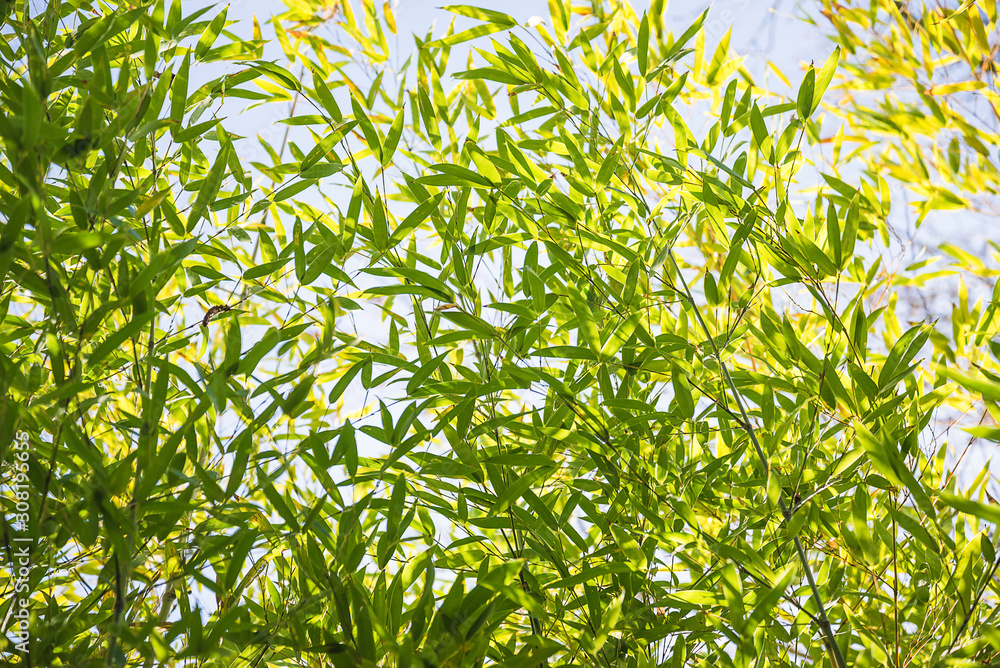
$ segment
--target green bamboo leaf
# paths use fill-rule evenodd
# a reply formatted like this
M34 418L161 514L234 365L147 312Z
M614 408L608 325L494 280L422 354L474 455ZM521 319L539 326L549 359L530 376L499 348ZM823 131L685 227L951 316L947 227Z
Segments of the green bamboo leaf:
M683 47L690 41L690 39L700 32L708 15L708 10L706 10L687 28L683 34L679 37L668 47L666 52L662 58L665 64L681 56Z
M459 326L474 333L478 336L484 338L494 338L498 336L497 331L480 318L460 311L447 310L440 312L442 316Z
M640 74L645 77L648 73L649 43L649 21L648 17L645 13L640 23L636 48L636 52Z
M489 81L515 86L528 83L528 79L520 74L517 70L505 67L501 68L490 68L478 68L457 72L452 76L456 79L474 81L478 80Z
M497 498L495 502L488 511L488 514L495 516L506 512L526 491L540 480L550 474L552 468L540 468L527 472L514 480Z
M183 120L184 115L188 98L188 83L190 67L190 51L185 56L180 67L177 72L173 75L170 90L171 110L170 117L172 121L179 125Z
M808 113L803 118L810 116L818 107L838 68L842 49L838 46L828 58L816 76L812 99L811 107Z
M602 163L597 176L597 182L598 186L604 186L610 183L617 167L624 138L622 137L616 141L615 145L610 148Z
M226 25L226 19L229 6L227 5L209 24L202 34L196 46L195 51L196 58L199 60L204 60L209 51Z
M489 180L469 169L460 165L438 164L430 168L440 173L438 175L424 176L418 180L419 184L461 187L484 187L488 188L492 186Z
M386 135L381 161L384 166L391 162L403 130L404 110L400 109Z
M436 48L449 47L469 41L490 34L510 29L514 25L503 23L485 23L470 29L436 40L431 41L424 44L422 48Z
M762 147L769 136L762 114L756 104L751 107L750 114L750 123L754 139L757 147Z
M695 406L690 388L686 377L678 365L674 364L671 367L671 381L674 393L674 398L681 418L688 420L694 417Z
M304 179L291 184L272 194L270 199L273 204L290 198L311 187L315 184L311 181Z
M88 358L88 364L93 367L97 365L113 352L121 347L123 343L138 334L148 323L153 314L146 313L144 314L137 314L135 318L125 325L112 333L97 346L90 354Z
M359 177L356 182L349 204L346 216L341 218L341 231L345 255L350 252L354 241L361 218L361 214L363 202L362 200L365 187L363 179Z
M726 67L727 60L729 60L729 47L732 29L730 28L724 35L716 49L714 54L712 60L706 70L705 77L706 82L710 85L714 85L721 82L734 68L735 62Z
M252 281L263 277L272 275L281 270L288 262L291 258L287 257L270 262L257 265L247 269L243 274L243 280L248 281Z
M260 362L280 341L280 337L277 330L272 327L268 329L267 333L244 354L242 358L238 369L235 375L244 375L252 373Z
M296 277L301 283L304 277L306 269L305 254L305 244L303 236L302 225L301 219L297 217L293 227L293 235L292 242L294 246L293 254Z
M407 384L407 393L412 394L416 393L427 379L433 374L444 361L444 360L451 352L446 352L439 355L429 362L421 365L416 372L414 372Z
M858 488L855 493L852 508L852 523L854 530L854 535L861 547L863 554L869 563L876 563L878 559L878 553L873 542L869 516L869 498L866 490Z
M473 142L470 139L465 145L476 166L478 173L486 179L491 185L500 185L502 179L498 167L494 164L493 159Z
M361 128L367 145L374 155L382 162L382 143L377 131L371 122L356 98L352 96L351 101L355 116L355 120Z
M710 306L717 306L720 302L720 297L715 277L709 272L705 274L704 285L704 289L707 301Z
M212 167L200 186L187 220L187 230L190 234L201 219L207 213L209 204L217 198L228 162L228 151L231 150L229 144L223 144ZM221 125L218 131L222 132Z
M629 268L623 289L622 298L622 303L626 305L631 305L635 298L636 291L640 278L641 263L637 262L633 262Z
M517 25L517 22L510 16L498 11L466 5L446 5L441 9L460 15L492 23L501 24L509 28Z
M259 535L255 531L245 529L237 532L233 545L232 555L228 561L221 586L223 591L231 591L240 579L243 566Z
M600 351L600 358L606 361L612 359L618 352L621 348L631 337L635 331L641 317L640 313L634 313L623 321L611 332Z
M436 211L444 197L444 193L441 193L422 202L399 224L390 237L389 244L390 247L395 247L410 235L411 232L420 225L430 219L432 213Z
M332 404L340 398L349 385L357 376L369 361L367 358L354 363L340 378L335 386L331 390L328 396L328 402Z
M928 339L930 332L926 326L917 325L906 331L894 344L878 377L878 386L880 391L889 387L895 383L901 374L901 368L907 366L919 352Z
M995 524L1000 524L1000 508L992 504L988 504L977 501L945 491L939 494L939 498L944 502L953 508L963 513L975 516L979 518Z
M337 103L328 86L317 71L313 70L313 84L316 95L320 103L330 116L333 121L338 124L343 123L343 115Z
M344 460L349 475L355 476L357 472L358 460L358 453L355 430L349 419L341 429L341 433L337 445L335 456Z
M922 543L934 553L941 553L941 546L927 530L923 527L918 519L911 516L907 510L902 508L896 509L890 505L885 508L890 516L908 533Z
M888 443L874 436L863 425L855 424L855 430L862 445L878 471L893 485L899 487L905 487L911 494L916 504L927 517L933 520L937 516L934 507L923 485L915 477L902 458L897 445Z
M796 104L796 110L799 118L804 120L807 119L814 109L813 104L814 96L816 88L816 73L814 69L810 67L803 79L799 89Z

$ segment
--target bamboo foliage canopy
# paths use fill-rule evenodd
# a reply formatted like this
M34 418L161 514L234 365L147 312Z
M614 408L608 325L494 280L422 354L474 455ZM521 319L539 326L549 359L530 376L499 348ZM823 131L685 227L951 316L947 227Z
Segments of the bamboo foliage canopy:
M833 39L829 53L773 89L762 87L702 14L691 26L671 25L662 0L642 12L619 0L549 0L547 15L522 22L497 10L450 5L451 25L411 36L388 3L294 0L264 28L241 7L107 2L0 3L0 458L3 462L0 656L10 666L828 666L989 665L1000 650L995 504L970 448L1000 441L997 248L964 248L957 234L916 262L903 217L993 216L998 184L997 3L928 8L885 0L817 2L806 8Z

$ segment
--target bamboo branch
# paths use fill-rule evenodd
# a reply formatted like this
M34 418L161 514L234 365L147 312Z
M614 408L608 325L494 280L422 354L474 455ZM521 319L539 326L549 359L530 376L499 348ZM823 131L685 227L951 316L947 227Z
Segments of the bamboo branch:
M710 343L715 357L719 364L723 376L734 397L742 419L742 426L749 436L759 458L766 471L769 471L769 463L763 450L760 445L743 403L742 398L731 377L712 336L693 298L691 291L678 266L672 248L669 249L669 257L684 289L684 295L692 307L699 323ZM847 668L846 661L836 641L834 633L825 611L825 607L817 586L804 549L799 538L795 535L794 540L795 548L806 575L813 597L818 609L818 622L824 635L825 640L838 668ZM778 504L786 524L790 519L792 514L785 503L781 492L779 492Z

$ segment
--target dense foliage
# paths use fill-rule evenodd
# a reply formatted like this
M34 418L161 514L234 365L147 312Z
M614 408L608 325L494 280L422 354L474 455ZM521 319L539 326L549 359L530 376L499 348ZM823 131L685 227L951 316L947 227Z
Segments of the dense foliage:
M523 24L498 11L453 5L456 22L441 36L399 34L390 4L292 0L269 41L254 18L250 37L241 37L224 8L188 9L154 3L1 4L0 52L0 458L4 463L0 654L9 665L38 666L661 666L984 664L1000 651L995 505L985 496L989 473L960 466L965 432L942 430L964 414L972 438L1000 442L1000 378L995 261L945 244L957 266L938 268L926 260L900 268L898 183L917 194L919 221L947 209L988 212L998 185L997 8L994 1L931 9L888 0L820 2L815 13L839 46L784 91L759 89L724 39L706 45L705 16L689 27L665 26L663 0L641 13L618 1L550 0L548 17ZM235 135L239 117L275 107L289 112L279 133ZM955 291L955 304L904 308L897 296L930 285ZM967 280L985 299L970 305Z

